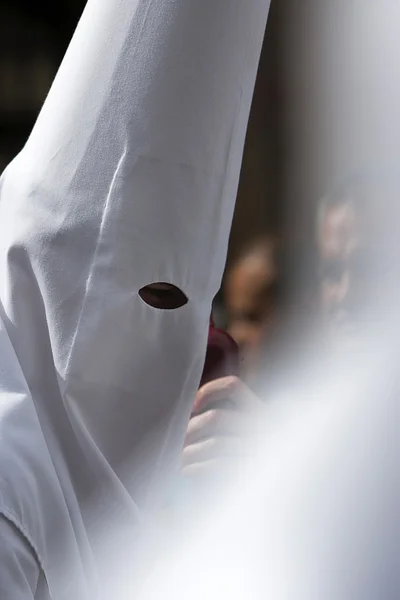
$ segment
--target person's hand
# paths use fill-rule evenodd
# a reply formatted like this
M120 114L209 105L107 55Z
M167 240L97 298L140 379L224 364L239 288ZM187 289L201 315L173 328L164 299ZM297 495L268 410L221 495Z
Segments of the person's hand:
M237 377L226 377L206 383L197 393L193 414L187 430L182 459L182 472L185 477L193 477L214 473L220 468L232 464L232 460L238 460L246 454L246 447L252 427L262 406L261 400Z

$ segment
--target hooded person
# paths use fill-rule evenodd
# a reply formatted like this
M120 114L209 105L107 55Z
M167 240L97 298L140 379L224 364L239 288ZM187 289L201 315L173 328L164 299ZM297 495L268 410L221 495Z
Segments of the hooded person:
M2 600L123 598L132 597L128 581L136 569L140 534L162 500L164 482L180 468L180 452L204 361L212 299L219 288L223 271L250 106L270 0L208 2L164 0L89 0L57 77L26 146L2 175L0 203L0 514L0 596ZM176 302L152 302L171 292Z

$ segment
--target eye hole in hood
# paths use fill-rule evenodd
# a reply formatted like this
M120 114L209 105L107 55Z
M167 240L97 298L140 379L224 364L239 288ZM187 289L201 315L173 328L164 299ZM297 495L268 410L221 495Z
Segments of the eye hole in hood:
M165 282L157 282L148 285L140 289L138 293L142 300L151 307L162 310L172 310L180 308L188 303L188 298L180 289L173 285Z

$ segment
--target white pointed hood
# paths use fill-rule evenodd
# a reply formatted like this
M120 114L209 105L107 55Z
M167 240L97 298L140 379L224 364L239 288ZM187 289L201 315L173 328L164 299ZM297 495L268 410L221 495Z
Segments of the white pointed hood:
M47 448L64 497L74 497L75 507L68 506L75 530L83 516L73 516L86 494L101 481L109 494L135 504L135 515L151 500L151 483L179 462L179 450L203 365L211 304L221 282L240 168L244 140L269 1L217 0L213 2L158 0L90 0L37 123L23 151L6 170L1 181L0 216L0 294L3 325L1 336L8 349L7 361L18 373L17 380L3 373L4 423L12 410L11 398L17 384L23 391L23 407L28 405L38 442L30 446ZM152 282L168 282L182 289L189 302L177 310L161 311L146 305L137 292ZM47 561L46 532L27 522L39 535Z

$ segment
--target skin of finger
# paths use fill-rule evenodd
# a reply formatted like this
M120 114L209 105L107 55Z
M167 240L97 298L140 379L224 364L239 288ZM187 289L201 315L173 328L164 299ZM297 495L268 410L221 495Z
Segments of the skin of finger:
M184 447L204 439L213 437L217 435L241 435L243 427L243 418L239 411L222 409L213 409L192 418L189 423L186 435Z
M240 380L236 377L223 377L209 382L202 387L201 387L196 396L194 408L194 412L200 412L209 404L214 404L221 400L224 400L236 392L240 385Z
M182 455L182 466L185 467L193 464L215 459L233 457L240 457L244 452L244 446L242 438L230 437L213 437L202 441L186 446Z
M215 459L197 463L193 463L187 466L182 469L182 475L186 478L191 478L208 476L211 472L212 474L224 469L227 461L220 459Z
M237 409L244 411L258 409L262 404L260 399L242 382L236 377L226 377L209 382L198 391L195 402L194 409L194 413L202 412L209 405L219 404L218 402L224 401L228 398L233 402Z

